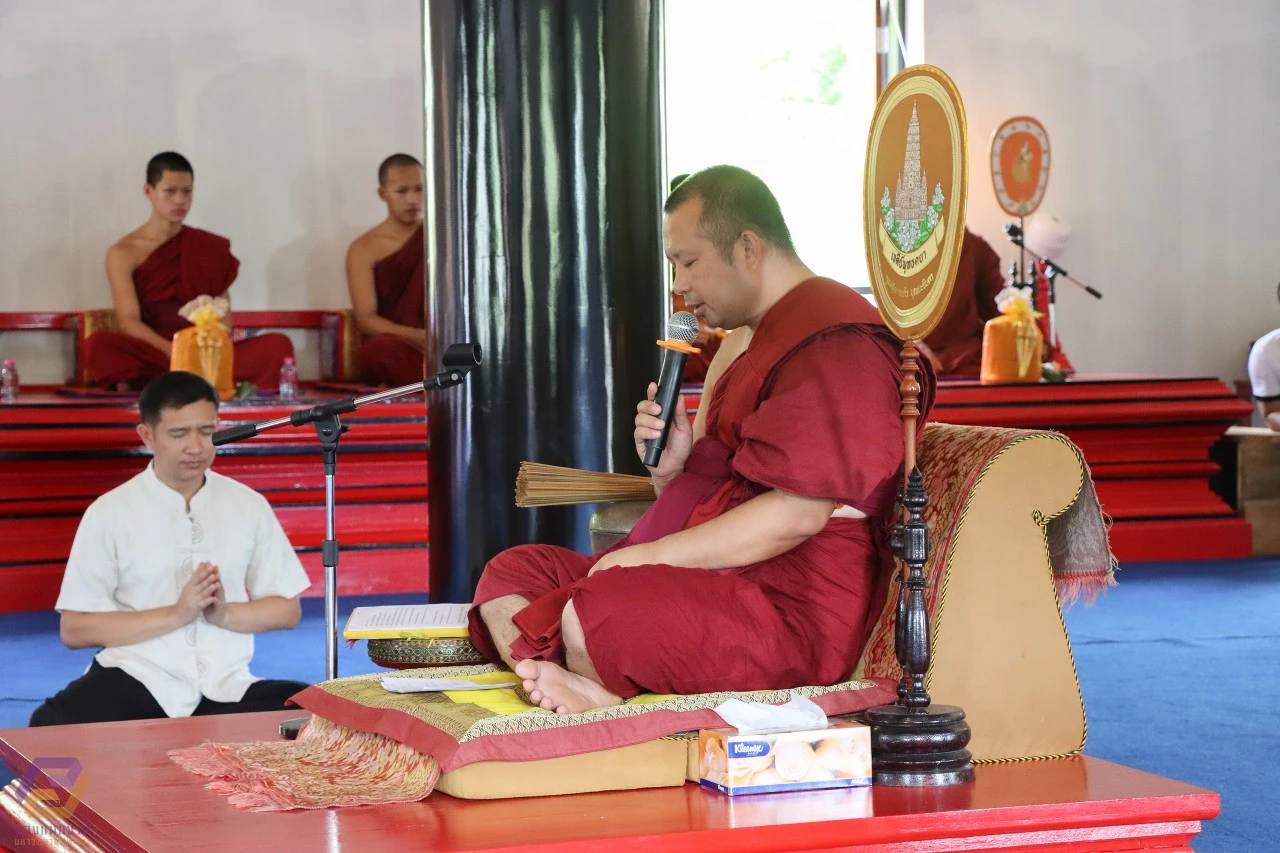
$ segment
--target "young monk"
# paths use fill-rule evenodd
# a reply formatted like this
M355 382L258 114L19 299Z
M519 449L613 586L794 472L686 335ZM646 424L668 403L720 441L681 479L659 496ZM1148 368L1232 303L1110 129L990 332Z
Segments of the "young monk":
M698 317L714 327L734 328L710 366L697 422L690 427L684 406L678 402L667 447L651 474L658 499L619 546L591 556L552 546L519 546L497 555L484 569L470 612L470 638L490 659L511 665L535 703L562 714L618 703L641 692L692 693L833 684L849 676L865 642L873 586L890 568L887 540L903 459L898 342L866 299L842 284L816 276L798 257L775 197L757 177L737 167L717 166L692 175L672 192L664 207L664 249L675 270L674 289ZM662 419L652 383L635 419L635 448L659 435ZM926 364L921 375L921 428L933 402L934 378Z
M189 160L177 152L163 152L152 157L147 166L144 193L152 207L147 222L112 245L106 256L106 270L112 293L117 331L98 331L85 340L83 357L86 369L96 383L109 388L137 389L169 369L172 335L191 325L177 313L182 306L199 295L228 297L228 290L237 277L239 261L231 252L228 238L183 224L193 203L194 175ZM294 355L289 337L274 333L255 336L235 344L233 376L236 381L248 381L265 390L278 388L280 368L285 358ZM230 313L222 321L230 328L233 320Z
M425 377L424 356L426 345L425 316L423 213L424 171L420 161L407 154L394 154L380 164L378 196L387 205L387 219L355 240L347 250L346 272L356 325L366 337L355 356L362 380L371 384L397 386L420 381Z

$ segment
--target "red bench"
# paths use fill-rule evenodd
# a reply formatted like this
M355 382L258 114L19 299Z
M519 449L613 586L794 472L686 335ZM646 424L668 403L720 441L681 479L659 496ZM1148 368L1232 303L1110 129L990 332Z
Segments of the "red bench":
M137 415L134 399L120 396L75 398L33 392L17 405L0 407L0 538L0 612L49 609L56 599L71 542L83 511L93 499L130 478L147 462L134 431ZM427 468L427 421L424 401L420 398L379 403L343 417L353 428L344 439L338 467L337 533L341 548L339 591L343 594L425 592L428 583ZM270 502L314 583L307 595L323 594L320 544L324 536L324 482L314 429L286 427L222 449L215 469L263 493ZM257 401L225 404L220 415L225 425L259 422L283 415L290 405Z

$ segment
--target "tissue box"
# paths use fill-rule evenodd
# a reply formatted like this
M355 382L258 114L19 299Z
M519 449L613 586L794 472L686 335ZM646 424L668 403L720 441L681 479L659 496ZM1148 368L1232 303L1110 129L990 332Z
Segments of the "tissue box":
M864 724L836 719L827 728L795 731L740 733L734 728L703 729L699 736L699 773L701 785L732 795L827 788L866 786L872 782L870 731Z

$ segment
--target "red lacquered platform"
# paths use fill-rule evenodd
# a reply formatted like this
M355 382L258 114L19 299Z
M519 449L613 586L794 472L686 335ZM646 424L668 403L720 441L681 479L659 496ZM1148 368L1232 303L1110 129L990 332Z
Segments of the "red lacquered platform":
M437 793L418 803L285 813L244 813L203 788L203 780L171 764L165 753L206 740L230 742L270 738L287 712L0 731L0 756L16 776L35 779L39 796L11 784L0 797L0 824L14 849L54 849L51 839L122 851L425 851L742 851L851 850L879 853L894 851L1189 851L1188 843L1219 810L1218 794L1090 757L980 766L974 784L942 789L862 789L730 797L689 784L677 788L499 801L462 801ZM48 776L32 769L62 759Z
M1113 550L1119 560L1226 559L1252 555L1251 527L1211 488L1210 477L1220 469L1210 458L1210 449L1232 424L1250 415L1253 407L1216 378L1085 375L1063 384L984 386L975 381L944 382L940 387L933 418L952 423L1057 429L1080 447L1091 470L1102 507L1115 521L1109 536Z
M1252 407L1218 379L1146 376L1082 375L1062 384L984 385L975 380L941 381L931 420L956 424L1060 430L1081 448L1093 475L1102 508L1114 521L1109 540L1119 560L1228 559L1252 555L1251 527L1211 487L1210 478L1220 470L1210 458L1210 449L1232 424L1251 414ZM688 386L686 401L696 407L700 386Z
M0 556L0 612L52 608L79 516L93 499L138 473L148 460L135 431L137 398L127 395L64 393L34 389L20 395L18 403L0 406L0 540L6 544ZM424 592L427 587L427 434L425 400L411 397L366 406L342 418L352 429L341 439L337 473L337 532L340 544L339 590L342 594ZM325 534L323 472L314 427L283 427L220 449L214 469L261 491L270 501L314 582L309 594L323 594L320 546ZM348 395L332 392L312 392L304 399L283 404L270 399L224 402L220 414L224 427L278 418L295 409Z

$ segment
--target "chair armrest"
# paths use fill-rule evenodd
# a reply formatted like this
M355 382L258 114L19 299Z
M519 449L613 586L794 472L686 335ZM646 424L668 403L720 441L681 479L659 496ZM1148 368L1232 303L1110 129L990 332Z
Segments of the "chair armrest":
M72 384L82 387L90 386L93 382L84 362L84 341L98 331L117 332L115 311L111 308L85 310L77 313L69 326L75 330L75 356L76 366Z
M975 760L1007 760L1051 757L1079 753L1085 738L1085 715L1069 641L1063 622L1050 550L1051 526L1080 502L1086 488L1093 491L1079 450L1061 435L1049 432L933 423L926 428L919 455L929 500L924 519L929 526L930 554L925 568L926 598L931 628L931 661L926 683L934 702L963 707L974 735L969 747ZM897 583L880 608L855 676L897 679L900 673L894 650Z
M356 353L365 339L356 322L352 309L345 309L338 313L338 319L334 329L335 337L332 365L335 379L345 382L360 382L359 370L356 361Z

